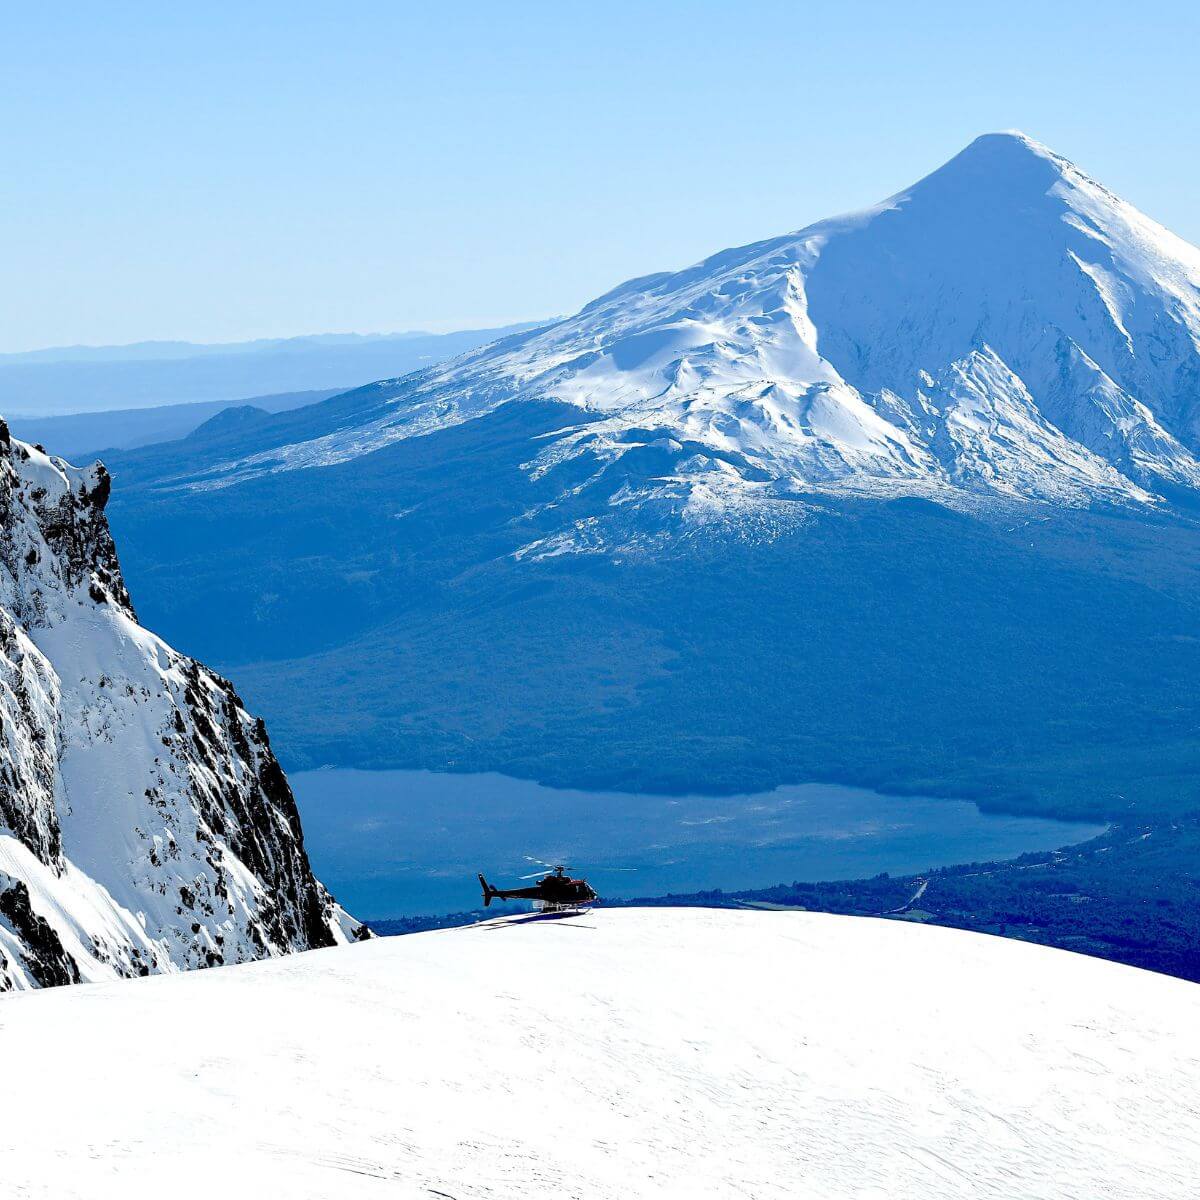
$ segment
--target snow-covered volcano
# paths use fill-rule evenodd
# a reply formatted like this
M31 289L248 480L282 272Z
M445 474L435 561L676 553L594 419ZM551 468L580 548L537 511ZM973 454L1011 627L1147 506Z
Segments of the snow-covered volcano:
M12 438L0 421L0 991L236 962L350 940L356 926L312 876L291 791L269 745L263 723L247 714L231 684L170 647L136 623L103 511L111 484L102 465L80 470Z
M1019 133L982 136L938 171L872 209L711 257L689 269L631 280L558 324L494 344L427 372L375 385L313 414L307 427L281 428L252 454L223 458L176 480L204 488L270 472L346 461L391 443L485 416L514 401L557 401L579 415L542 437L523 465L531 478L561 477L563 505L591 494L596 502L536 548L578 549L599 537L595 522L648 508L697 520L799 517L805 506L780 502L817 492L923 495L955 504L979 495L1080 506L1095 502L1152 504L1164 487L1200 487L1200 251L1170 234L1049 150Z
M1181 981L1041 947L944 929L814 914L679 910L598 910L587 917L436 932L212 972L6 998L0 1023L0 1060L17 1087L0 1123L0 1191L33 1198L249 1197L498 1200L539 1196L602 1200L677 1198L1003 1200L1182 1200L1193 1197L1200 1166L1196 1080L1200 1064L1200 989Z

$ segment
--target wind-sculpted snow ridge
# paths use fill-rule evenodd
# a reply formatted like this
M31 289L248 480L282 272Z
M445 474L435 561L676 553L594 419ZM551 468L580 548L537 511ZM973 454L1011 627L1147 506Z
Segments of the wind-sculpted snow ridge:
M175 651L137 624L103 512L111 484L102 464L81 470L11 438L0 421L0 991L231 963L349 941L357 928L312 876L291 791L270 747L263 724L247 713L230 683Z
M1200 1167L1200 989L1179 980L1012 940L897 922L793 912L601 909L582 918L499 921L188 977L7 999L0 1028L0 1056L21 1097L0 1123L0 1176L9 1194L65 1200L208 1200L213 1194L315 1200L569 1197L602 1200L754 1198L758 1200L1193 1200Z
M525 469L534 475L562 474L565 500L593 493L596 501L582 528L567 524L545 544L586 546L599 538L594 522L628 524L629 501L681 519L712 523L715 507L736 524L777 503L815 494L919 495L962 506L971 496L1079 507L1095 504L1156 505L1165 486L1200 488L1200 253L1028 137L1009 132L981 137L942 168L873 209L716 255L688 269L631 280L556 325L511 337L428 371L361 390L357 416L242 457L178 481L192 487L219 486L264 473L337 463L523 402L552 400L572 405L580 417L545 439ZM607 486L621 472L632 477L627 492Z

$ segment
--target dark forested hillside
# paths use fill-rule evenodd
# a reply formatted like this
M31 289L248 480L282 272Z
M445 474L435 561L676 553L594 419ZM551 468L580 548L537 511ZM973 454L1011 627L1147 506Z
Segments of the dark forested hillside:
M563 415L557 406L513 405L491 417L395 444L345 464L262 476L234 487L189 492L160 486L182 463L143 452L116 460L112 517L133 591L147 619L180 645L235 673L254 704L268 715L284 758L293 767L325 764L502 771L548 782L639 790L753 791L781 782L824 780L966 797L1006 808L1088 817L1177 812L1194 804L1200 748L1200 529L1185 516L1063 510L1027 505L971 516L916 499L855 501L812 496L805 524L767 540L708 533L647 553L521 558L514 553L536 536L563 484L531 481L518 466Z

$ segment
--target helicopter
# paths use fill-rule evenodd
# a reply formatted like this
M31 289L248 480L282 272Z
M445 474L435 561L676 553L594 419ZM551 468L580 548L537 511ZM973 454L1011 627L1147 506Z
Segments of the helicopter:
M549 868L549 873L536 872L522 879L538 878L538 882L533 886L510 889L498 889L489 884L481 872L478 877L483 890L484 906L489 906L492 900L526 899L533 901L536 907L544 912L560 912L576 910L598 900L597 892L583 879L566 876L567 867L563 865L552 865L547 863L542 865Z

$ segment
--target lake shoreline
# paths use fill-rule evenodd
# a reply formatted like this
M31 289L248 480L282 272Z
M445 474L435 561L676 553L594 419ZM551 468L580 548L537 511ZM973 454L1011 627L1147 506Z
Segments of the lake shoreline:
M387 913L377 921L469 911L478 901L475 877L480 870L503 885L548 863L565 862L586 873L602 895L614 899L770 887L780 883L860 879L881 874L906 875L967 862L1008 861L1022 854L1081 844L1104 833L1105 825L987 812L973 799L894 795L839 785L793 784L763 792L717 795L601 792L550 788L495 773L381 772L336 767L292 775L313 868L346 906L359 915Z
M424 762L410 762L402 758L378 763L326 763L310 766L292 762L285 753L279 757L289 778L333 771L349 771L385 775L395 772L425 772L440 776L497 775L551 791L592 792L630 796L654 795L674 798L700 794L716 798L769 793L782 788L812 786L870 791L900 799L914 797L939 800L971 802L988 815L1041 818L1067 823L1110 824L1123 817L1099 804L1089 808L1054 804L1053 799L1032 788L1018 790L974 781L931 777L915 778L866 772L799 780L772 772L748 777L734 782L710 775L704 779L678 779L648 771L644 788L625 787L628 777L575 771L531 773L514 764L461 768L452 764L429 766Z

